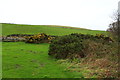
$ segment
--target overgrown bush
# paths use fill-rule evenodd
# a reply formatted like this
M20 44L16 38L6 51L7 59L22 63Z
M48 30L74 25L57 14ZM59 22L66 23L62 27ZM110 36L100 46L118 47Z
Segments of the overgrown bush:
M95 36L87 34L86 35L84 34L73 33L73 34L62 36L57 38L53 40L52 41L50 45L49 53L47 54L54 56L54 57L63 59L68 58L82 58L86 56L87 55L84 50L85 50L86 46L87 46L89 45L85 44L85 41L88 39L94 41L106 43L106 42L113 41L110 37L106 37L103 35L102 34L98 35L98 34Z
M74 58L72 57L74 54L74 57L84 57L85 56L82 52L83 47L82 42L78 37L69 35L65 35L67 36L63 36L58 38L53 41L52 42L50 45L50 49L48 54L51 55L55 56L57 58L64 58L62 59L67 58Z

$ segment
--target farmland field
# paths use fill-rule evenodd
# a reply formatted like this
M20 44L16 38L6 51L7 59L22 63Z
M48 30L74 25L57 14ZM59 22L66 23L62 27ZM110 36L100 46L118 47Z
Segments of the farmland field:
M2 59L3 75L2 73L3 78L78 78L83 77L82 72L72 72L65 70L67 66L66 65L62 65L58 63L57 64L57 60L53 58L48 55L49 45L48 43L34 44L29 44L22 42L2 42ZM54 26L38 25L28 25L6 24L2 24L2 35L5 36L11 34L32 34L45 33L49 35L59 35L57 36L65 35L73 33L94 34L92 35L103 33L103 34L107 32L103 31L100 31L84 29L72 28L72 29L69 27Z

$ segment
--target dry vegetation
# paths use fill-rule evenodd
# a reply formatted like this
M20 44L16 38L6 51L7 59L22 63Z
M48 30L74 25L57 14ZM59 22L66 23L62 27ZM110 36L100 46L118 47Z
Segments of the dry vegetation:
M89 45L84 49L84 53L88 54L87 55L85 58L81 58L72 60L67 59L65 60L58 60L58 64L59 63L69 66L65 69L72 72L82 73L80 72L82 72L84 77L87 78L92 78L90 77L97 78L118 78L118 43L116 41L107 43L101 42L102 41L97 42L89 40L87 40L86 39L85 44Z

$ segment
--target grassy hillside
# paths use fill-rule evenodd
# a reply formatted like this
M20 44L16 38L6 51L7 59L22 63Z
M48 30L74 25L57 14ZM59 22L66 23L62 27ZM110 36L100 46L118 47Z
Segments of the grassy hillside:
M2 24L2 35L15 34L32 34L45 33L51 35L60 35L58 36L63 35L64 35L72 33L78 33L89 34L93 34L93 35L101 33L105 33L105 31L90 30L88 29L78 28L70 27L62 26L48 25L27 25L13 24L4 24L6 23Z
M86 77L85 75L91 72L92 71L86 69L88 65L82 65L82 68L80 64L78 65L75 63L77 62L73 63L66 62L66 60L57 60L54 58L48 55L49 45L51 45L47 43L35 44L30 44L22 42L2 42L2 68L3 66L2 70L3 78L77 78ZM60 35L58 36L74 33L93 34L93 35L101 33L107 33L104 31L100 31L85 29L81 28L77 28L65 26L47 25L30 25L12 24L2 24L2 35L17 34L32 34L45 33L49 35ZM93 69L93 72L95 73L87 77L91 78L96 77L97 77L95 72L94 71L96 69ZM77 61L76 59L75 61ZM85 66L85 70L84 68Z

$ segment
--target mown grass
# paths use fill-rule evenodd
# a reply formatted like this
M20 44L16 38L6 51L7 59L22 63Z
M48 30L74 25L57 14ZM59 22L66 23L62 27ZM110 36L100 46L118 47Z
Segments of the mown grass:
M91 30L87 29L79 28L73 28L72 26L72 28L64 26L60 26L48 25L27 25L13 24L2 24L2 35L17 34L32 34L45 33L49 35L59 35L57 36L65 35L73 33L77 33L90 34L94 34L92 35L103 33L107 33L104 31Z

